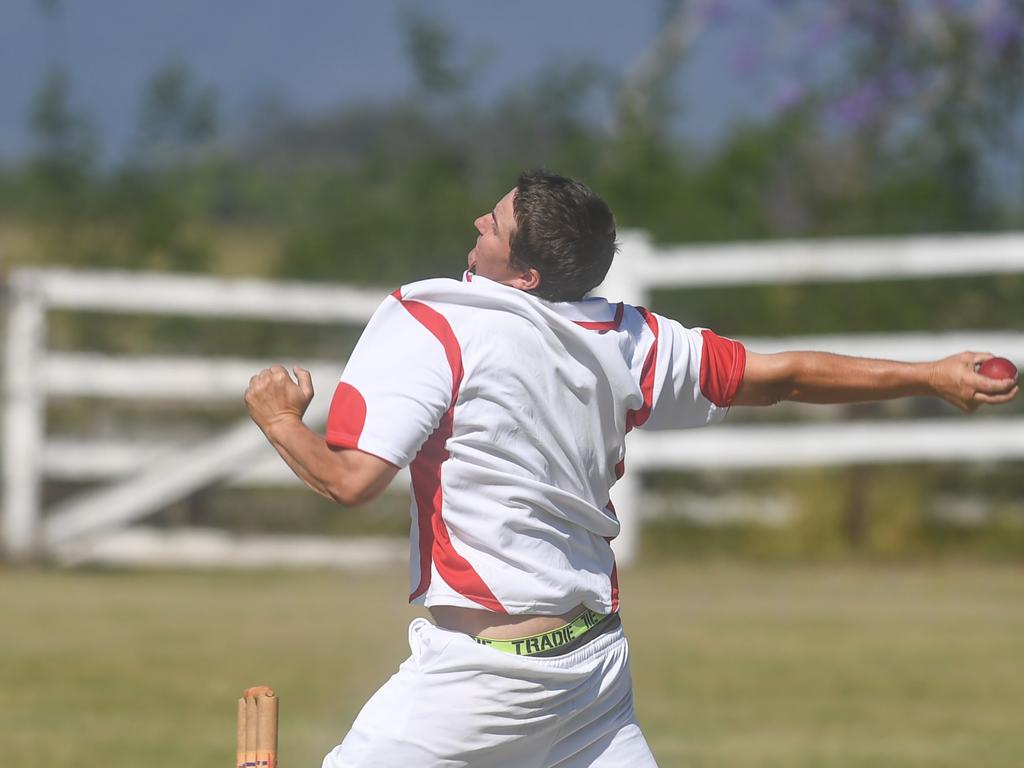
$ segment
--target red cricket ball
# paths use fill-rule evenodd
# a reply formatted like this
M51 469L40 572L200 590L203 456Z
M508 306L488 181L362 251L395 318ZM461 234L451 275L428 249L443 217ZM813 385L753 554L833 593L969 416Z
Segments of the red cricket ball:
M980 374L989 378L998 379L1006 379L1015 378L1018 373L1017 369L1013 363L1006 358L998 357L994 357L982 363L978 370Z

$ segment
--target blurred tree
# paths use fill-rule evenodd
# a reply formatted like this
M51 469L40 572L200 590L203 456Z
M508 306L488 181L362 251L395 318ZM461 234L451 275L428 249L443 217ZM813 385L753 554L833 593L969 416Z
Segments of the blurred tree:
M214 155L199 152L217 133L217 97L213 89L200 87L182 62L172 62L156 72L149 81L141 99L134 146L125 164L106 180L103 193L105 219L118 238L106 240L101 251L91 257L102 266L193 271L202 271L208 267L212 253L202 225L205 213L197 202L194 188L197 183L207 183L203 174L195 170L216 162Z
M448 28L423 11L415 8L407 8L401 19L406 55L412 66L418 89L426 96L435 97L456 94L464 90L472 78L472 70L468 67L459 67L452 61L456 43L454 36Z
M665 130L677 106L671 86L685 55L704 30L706 24L720 12L720 0L663 0L660 23L655 36L650 45L639 58L624 81L618 95L617 132L659 133Z
M28 178L30 204L39 218L48 224L43 230L45 249L52 253L63 253L73 246L75 234L87 217L91 202L92 175L97 148L95 133L89 121L72 107L70 78L65 70L55 66L46 76L34 100L30 122L36 148L31 160Z
M37 7L43 15L52 17L55 16L62 11L64 5L63 0L36 0L36 5Z
M154 75L149 82L143 98L139 116L136 143L137 158L144 162L166 163L175 160L180 153L188 151L215 137L217 129L217 93L211 88L203 88L196 84L185 64L179 61L168 64Z
M67 72L61 68L53 68L46 76L34 100L30 123L37 147L35 162L44 172L51 171L60 176L71 174L84 177L90 168L95 155L96 145L95 134L88 120L81 114L74 111L70 102L71 84Z
M1008 223L1005 202L1010 191L1020 194L1022 119L1024 107L1024 4L1017 0L994 0L990 2L857 0L825 4L804 0L776 0L776 12L755 18L746 46L763 61L775 57L775 71L790 73L779 89L782 112L802 112L813 117L813 133L803 137L819 179L805 205L819 231L860 233L935 230L976 230ZM1010 156L1017 170L1008 177L1002 166ZM768 51L766 41L792 41Z

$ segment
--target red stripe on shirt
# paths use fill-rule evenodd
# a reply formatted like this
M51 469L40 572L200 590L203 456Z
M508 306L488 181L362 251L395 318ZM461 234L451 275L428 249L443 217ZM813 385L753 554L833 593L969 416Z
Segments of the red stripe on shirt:
M573 321L579 326L589 330L605 331L612 330L617 330L621 322L624 312L624 305L621 301L617 306L614 318L610 321Z
M745 370L745 348L740 342L719 336L710 330L701 330L703 340L699 380L701 392L707 400L720 407L726 407L731 405L742 381Z
M400 288L392 294L410 314L441 342L452 373L452 389L451 404L437 427L424 444L410 465L414 497L417 507L419 540L420 582L410 596L410 602L424 594L430 585L432 563L446 583L464 596L491 610L503 613L507 612L469 562L454 550L443 516L443 489L441 479L442 465L448 459L447 440L452 436L454 410L464 373L460 345L448 321L437 311L420 302L402 299Z
M634 427L643 425L649 417L653 406L653 397L659 339L659 327L657 319L653 314L643 307L636 307L653 334L654 339L646 357L641 371L640 386L643 402L641 408L627 411L626 418L626 432L631 431ZM617 573L617 567L613 559L613 563L610 579L612 602L612 612L617 611L619 606L619 593ZM625 469L624 458L615 466L615 473L617 480L623 476Z
M643 425L649 417L653 406L653 397L659 339L659 328L657 319L653 314L643 307L636 307L653 334L654 338L643 365L640 378L640 386L643 402L640 408L636 410L628 410L626 416L626 432L631 431L634 427ZM613 558L613 564L610 576L610 582L612 602L612 612L617 611L619 606L619 593L617 573L617 567ZM617 480L623 476L625 469L624 457L615 467L615 475Z
M617 566L613 559L612 573L610 578L611 590L611 610L613 613L618 611L619 607L619 590L617 572Z
M612 567L610 577L611 612L618 612L619 604L619 591L617 571L617 564L615 560L614 552L612 552ZM615 514L614 506L610 500L607 507L614 516ZM605 537L605 541L610 544L614 537Z
M443 496L441 482L441 465L449 457L445 447L446 441L451 434L450 410L444 415L438 427L426 441L409 466L412 483L412 490L417 510L418 549L420 572L420 581L409 597L410 602L422 595L431 583L433 555L437 537L434 524L441 515Z
M619 606L619 592L617 572L617 567L614 552L612 552L612 569L610 575L611 611L616 612ZM617 520L617 514L611 499L605 507ZM610 544L615 537L604 537L606 542Z
M657 319L653 314L643 307L636 307L637 311L641 314L655 337L645 359L641 373L640 383L641 393L643 397L643 404L640 409L627 411L626 430L628 432L635 426L642 426L649 418L653 403L653 395L659 339L659 328Z

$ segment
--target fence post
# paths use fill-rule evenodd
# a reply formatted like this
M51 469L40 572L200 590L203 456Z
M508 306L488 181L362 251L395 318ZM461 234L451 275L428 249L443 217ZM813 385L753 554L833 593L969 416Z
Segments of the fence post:
M5 404L4 423L4 491L1 535L4 550L12 560L26 560L37 554L39 542L40 481L43 437L45 426L45 405L44 382L40 380L39 357L45 343L46 306L34 272L14 272L10 279L10 307L7 320L4 377Z
M614 302L621 301L634 305L646 305L649 297L643 277L646 273L645 266L653 258L653 247L645 233L637 231L620 232L620 251L613 261L605 280L596 292ZM624 566L632 564L636 558L642 519L641 498L642 484L638 475L639 467L629 468L628 446L626 456L626 472L613 487L610 494L620 523L620 533L613 543L617 561Z

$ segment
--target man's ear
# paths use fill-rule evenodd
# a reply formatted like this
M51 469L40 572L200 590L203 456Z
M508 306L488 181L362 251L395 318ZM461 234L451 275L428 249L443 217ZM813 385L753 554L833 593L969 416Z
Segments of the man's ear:
M507 283L511 286L526 292L532 291L541 285L541 277L537 269L531 267Z

